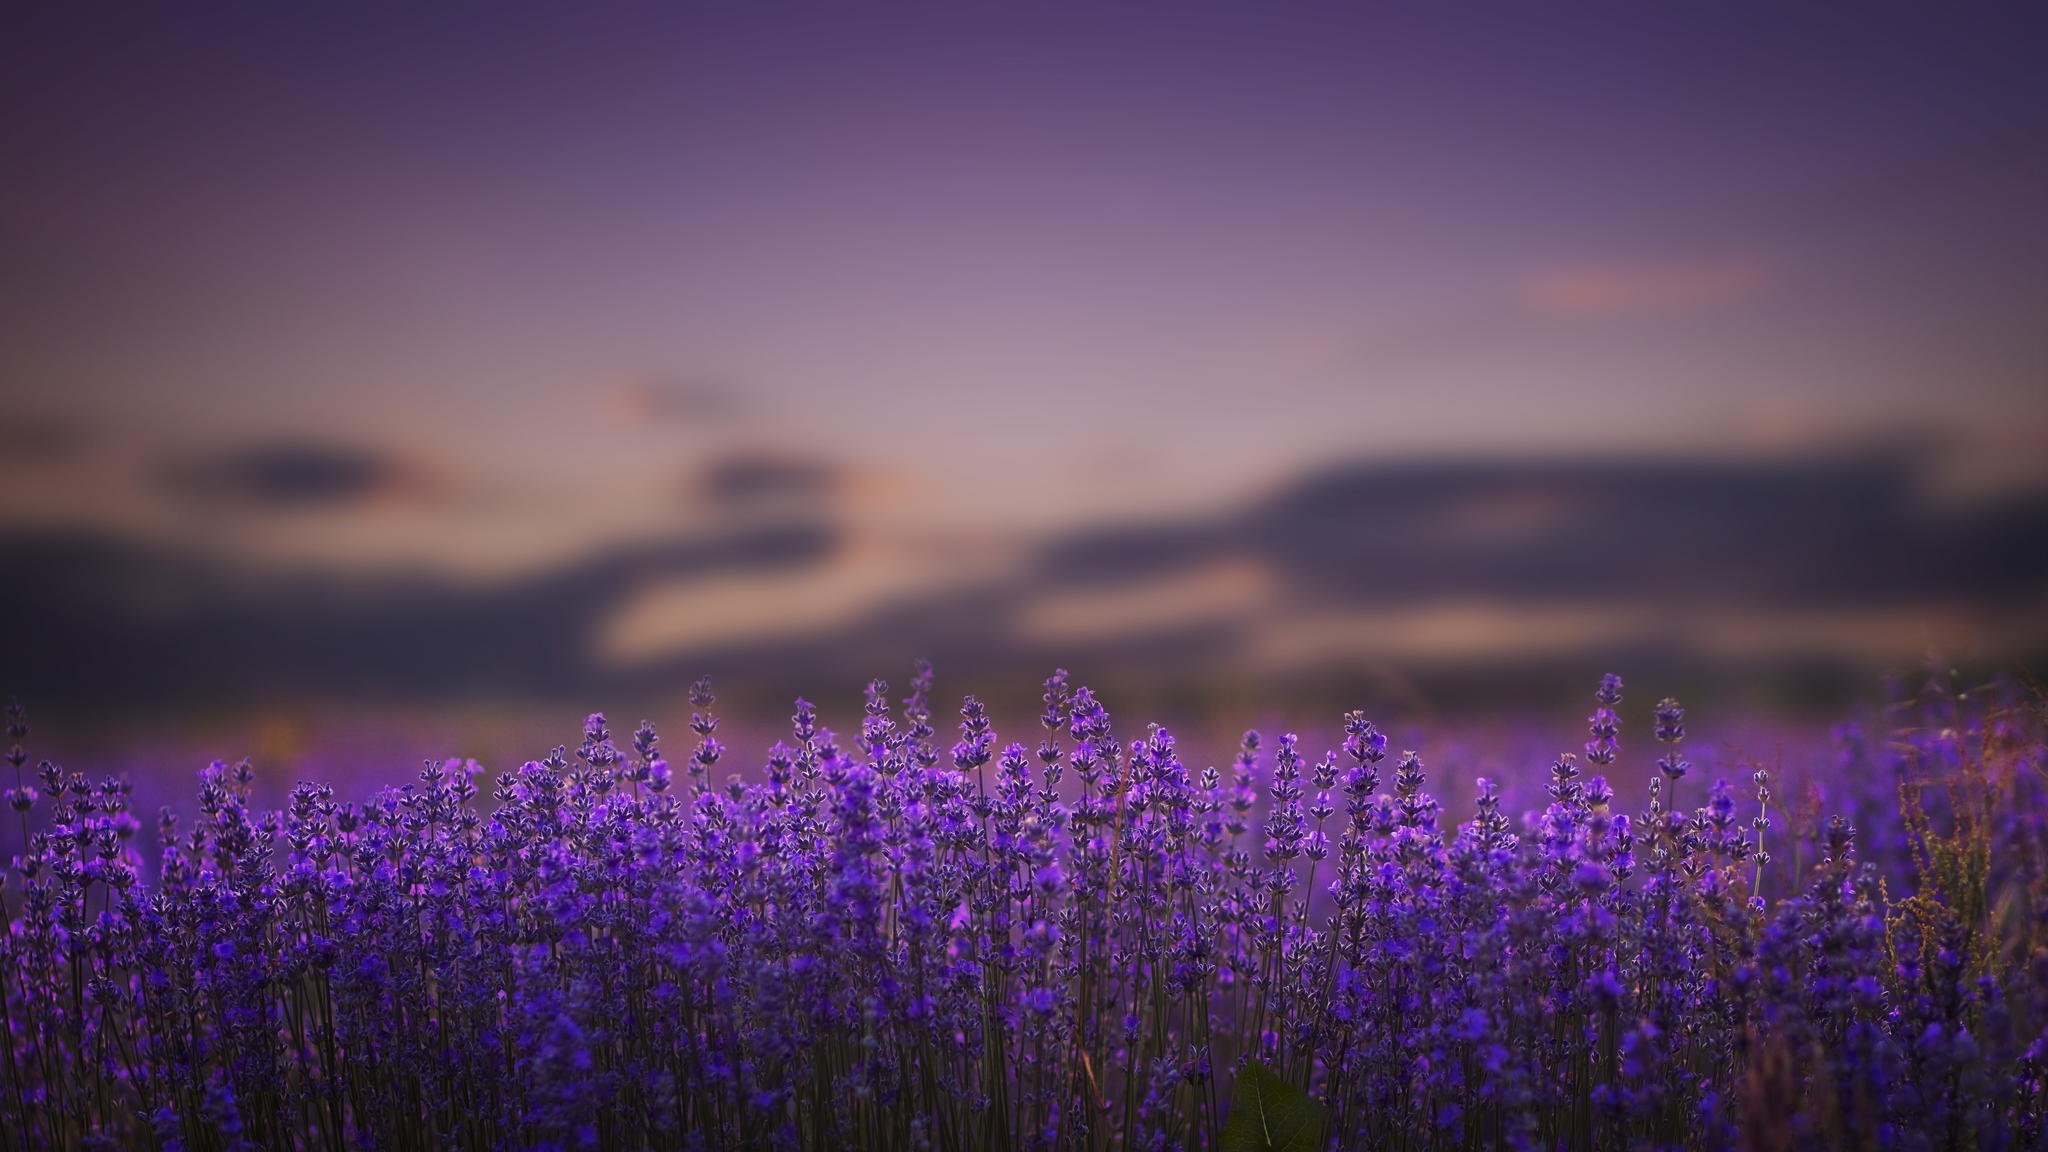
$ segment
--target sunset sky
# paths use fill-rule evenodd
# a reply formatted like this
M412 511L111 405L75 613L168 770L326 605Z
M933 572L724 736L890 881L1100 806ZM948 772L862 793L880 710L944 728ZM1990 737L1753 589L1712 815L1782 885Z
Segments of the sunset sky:
M1027 576L1031 549L1093 525L1185 523L1254 507L1323 467L1451 460L1767 460L1906 447L1927 500L1976 499L2039 486L2048 419L2048 75L2022 9L1838 6L1184 4L768 4L594 8L499 5L50 6L15 16L0 52L0 531L88 534L243 567L511 581L614 549L798 519L832 526L826 558L763 581L747 574L636 586L595 641L677 647L841 623L901 596ZM1270 578L1227 555L1136 603L1265 603ZM1071 624L1107 607L1019 609Z

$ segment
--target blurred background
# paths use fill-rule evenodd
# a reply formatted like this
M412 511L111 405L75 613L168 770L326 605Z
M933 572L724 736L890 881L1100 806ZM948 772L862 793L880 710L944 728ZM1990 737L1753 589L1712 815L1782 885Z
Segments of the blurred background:
M1120 693L1124 717L1374 706L1408 717L1531 708L1575 724L1598 671L1751 709L1831 710L1934 651L1982 669L2017 669L2048 651L2048 98L2036 13L2017 8L1761 5L793 4L411 5L46 6L14 14L0 56L0 679L74 744L134 742L303 762L345 735L382 756L570 738L587 709L680 722L689 677L714 672L739 716L774 720L801 691L852 717L863 680L937 662L942 710L971 689L1022 715L1052 665Z

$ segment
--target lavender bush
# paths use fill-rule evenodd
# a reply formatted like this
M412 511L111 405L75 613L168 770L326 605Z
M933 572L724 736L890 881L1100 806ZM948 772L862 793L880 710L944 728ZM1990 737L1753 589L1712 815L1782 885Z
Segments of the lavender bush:
M1996 1149L2048 1147L2042 1064L2048 1017L2048 762L2037 701L1938 699L1887 752L1897 830L1872 852L1842 818L1782 831L1768 775L1708 786L1688 774L1685 712L1669 699L1654 707L1655 779L1635 816L1598 772L1624 760L1621 681L1599 686L1585 749L1548 767L1548 807L1519 820L1484 780L1473 813L1454 824L1428 790L1423 764L1354 712L1338 749L1313 758L1295 737L1248 734L1229 769L1191 769L1164 727L1125 742L1093 692L1052 677L1037 745L1001 744L982 705L964 702L957 741L942 751L923 668L899 705L872 684L857 739L842 744L800 700L789 733L756 771L728 780L707 684L692 689L694 745L674 772L650 725L622 739L593 714L579 743L484 784L475 763L428 763L415 784L354 804L302 783L281 812L253 812L247 763L207 768L190 828L165 815L154 878L146 880L126 785L29 765L19 710L10 725L18 854L5 889L0 1148L793 1148L815 1149L1822 1148Z

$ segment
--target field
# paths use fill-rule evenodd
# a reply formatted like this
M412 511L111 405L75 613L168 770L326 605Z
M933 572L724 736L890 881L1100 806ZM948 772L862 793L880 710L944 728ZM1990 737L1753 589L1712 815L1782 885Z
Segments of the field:
M149 847L127 785L36 762L14 711L5 948L0 1147L313 1148L1295 1149L1340 1148L2033 1148L2048 1142L2041 1041L2048 1026L2048 748L2039 696L2005 685L1964 692L1939 679L1890 708L1887 731L1838 733L1840 756L1787 797L1766 765L1708 781L1690 767L1685 709L1668 699L1645 708L1611 676L1594 690L1584 748L1532 759L1518 789L1471 781L1469 811L1446 811L1423 764L1353 712L1332 751L1250 731L1227 768L1194 768L1166 728L1119 726L1091 690L1054 675L1032 743L1006 743L972 697L943 737L924 666L900 700L871 684L858 733L836 737L801 700L785 738L745 765L720 742L709 683L695 685L688 747L590 715L577 744L492 778L471 762L429 762L411 785L353 799L305 782L278 812L253 810L251 766L215 762ZM1606 776L1648 779L1621 796Z

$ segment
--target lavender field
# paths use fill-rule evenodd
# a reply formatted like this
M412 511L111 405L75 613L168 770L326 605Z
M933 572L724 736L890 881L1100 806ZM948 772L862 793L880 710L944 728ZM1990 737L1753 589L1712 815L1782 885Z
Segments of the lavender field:
M1228 766L1207 767L1161 726L1124 723L1063 672L1046 681L1041 730L1011 743L972 697L943 719L924 665L899 699L874 681L856 732L836 735L800 700L785 738L753 758L722 745L709 682L694 685L688 747L590 715L578 743L494 776L472 762L427 762L414 783L357 797L301 782L281 812L255 809L248 762L206 767L193 800L164 813L153 858L123 780L90 780L36 757L22 711L11 712L0 1148L1554 1149L2012 1149L2048 1146L2048 737L2040 695L2007 685L1964 691L1938 678L1888 711L1890 731L1842 733L1842 757L1790 796L1767 768L1711 781L1688 769L1688 716L1675 700L1646 705L1611 675L1595 689L1584 747L1527 767L1527 812L1483 779L1468 811L1439 804L1426 766L1354 711L1331 751L1249 731ZM1648 765L1648 790L1619 795L1605 775Z
M0 529L0 819L0 1152L753 1152L2048 1152L2048 688L2048 89L2042 5L1189 0L228 3L11 5L0 44Z

